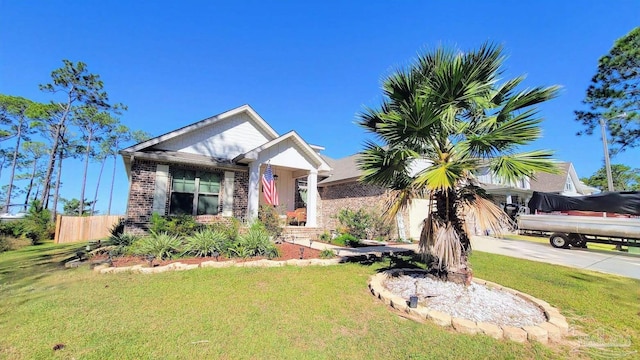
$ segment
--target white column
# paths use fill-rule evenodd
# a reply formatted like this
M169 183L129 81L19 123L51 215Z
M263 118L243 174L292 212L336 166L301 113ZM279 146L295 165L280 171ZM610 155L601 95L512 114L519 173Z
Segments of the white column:
M512 202L512 197L510 192L507 192L506 197L506 204L511 204Z
M317 227L317 193L318 195L317 186L317 169L312 169L308 175L307 184L307 220L306 227Z
M247 220L252 220L257 218L258 216L259 201L260 165L256 160L249 165L249 180L248 197Z

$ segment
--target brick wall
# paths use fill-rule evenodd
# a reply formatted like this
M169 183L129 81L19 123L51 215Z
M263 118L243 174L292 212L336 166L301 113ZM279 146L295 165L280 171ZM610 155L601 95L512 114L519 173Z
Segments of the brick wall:
M132 165L131 172L131 187L129 197L125 225L126 231L139 234L147 232L153 208L153 198L155 187L156 165L166 163L143 160L135 160ZM236 171L234 177L233 212L233 216L239 219L243 219L246 215L248 204L248 189L249 177L248 172ZM165 205L164 215L169 214L170 197L171 177L175 169L199 170L208 172L219 173L221 180L224 178L224 170L199 166L179 165L169 164L169 178L167 184L167 199ZM207 216L203 216L204 222L211 221ZM222 180L221 185L220 194L222 194L224 183ZM219 202L219 211L222 212L222 201ZM212 217L221 217L221 215L215 215Z
M135 160L132 165L131 170L131 180L125 225L126 232L141 234L147 231L153 207L153 196L155 187L156 163L144 160Z
M320 205L318 210L321 220L318 225L327 230L335 230L339 225L336 217L339 211L346 208L353 210L364 208L370 211L382 211L387 194L387 190L381 187L357 182L346 183L319 188Z

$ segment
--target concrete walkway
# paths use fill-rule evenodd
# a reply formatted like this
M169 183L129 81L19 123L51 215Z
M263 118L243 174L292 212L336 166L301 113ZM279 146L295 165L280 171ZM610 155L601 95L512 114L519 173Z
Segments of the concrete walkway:
M559 265L613 274L636 279L640 279L640 256L619 252L607 252L585 249L557 249L548 244L542 244L524 241L499 239L486 236L477 236L472 238L472 248L477 251L485 252ZM354 248L347 248L319 242L311 242L311 247L318 250L332 249L340 256L353 256L369 254L408 251L418 251L418 244L404 244L384 246L377 246ZM309 240L299 240L294 244L309 246Z

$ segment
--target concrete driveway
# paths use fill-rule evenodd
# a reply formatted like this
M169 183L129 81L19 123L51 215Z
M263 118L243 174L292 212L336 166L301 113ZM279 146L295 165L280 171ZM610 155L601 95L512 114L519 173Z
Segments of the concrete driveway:
M554 248L549 244L544 244L515 240L507 240L484 236L476 236L472 238L472 250L497 254L570 267L595 271L623 276L640 280L640 256L626 253L608 252L586 249L560 249ZM350 256L384 252L410 250L418 252L418 244L409 244L352 248L347 248L316 242L310 247L320 250L330 248L337 252L339 256ZM300 244L307 245L306 241Z
M549 244L543 244L514 240L507 240L484 236L477 236L472 239L472 246L474 250L548 263L618 275L631 278L640 279L640 256L625 253L607 252L585 249L560 249L554 248Z

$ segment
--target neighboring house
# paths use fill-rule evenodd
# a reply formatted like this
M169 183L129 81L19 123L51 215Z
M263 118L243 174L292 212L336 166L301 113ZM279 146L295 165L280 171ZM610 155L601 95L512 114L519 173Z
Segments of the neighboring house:
M190 214L205 220L230 218L251 219L257 217L259 207L265 201L261 193L261 177L268 163L272 166L282 208L293 211L301 196L298 187L304 182L307 213L306 227L318 227L318 201L317 186L318 178L326 177L331 169L319 153L324 148L308 144L294 130L279 136L249 105L244 105L119 151L123 158L130 185L127 207L126 230L133 232L147 231L152 212L162 215Z
M559 174L552 174L542 173L536 174L536 178L531 180L531 189L535 191L542 192L553 193L566 196L579 196L590 195L601 191L595 187L591 187L581 182L571 162L562 162L557 164L560 170Z

